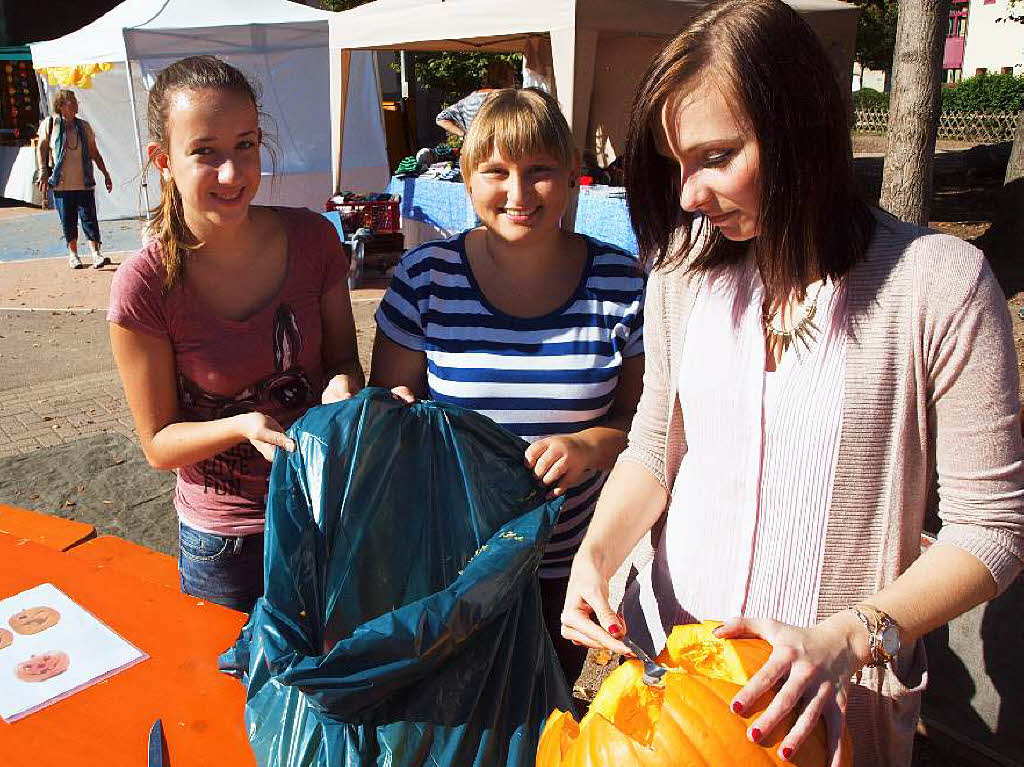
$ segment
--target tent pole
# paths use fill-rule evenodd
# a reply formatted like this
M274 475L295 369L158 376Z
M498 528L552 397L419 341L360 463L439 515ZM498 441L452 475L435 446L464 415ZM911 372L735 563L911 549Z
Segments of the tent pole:
M148 220L150 213L150 202L148 193L147 174L142 152L141 139L139 132L139 128L136 105L136 100L130 59L127 55L125 59L132 118L137 151L137 158L139 159L140 167L142 189L145 206L145 215Z

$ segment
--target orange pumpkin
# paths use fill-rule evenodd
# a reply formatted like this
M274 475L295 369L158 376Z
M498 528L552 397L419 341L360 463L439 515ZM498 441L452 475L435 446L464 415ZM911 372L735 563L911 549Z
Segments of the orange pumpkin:
M721 623L707 620L703 623L675 627L658 661L669 668L660 686L650 688L642 682L642 664L635 660L626 661L608 676L580 724L567 712L555 710L547 720L540 739L536 767L649 767L675 765L688 767L742 765L749 767L789 764L777 756L782 736L796 720L792 713L758 745L747 740L746 729L770 702L767 694L744 718L730 711L731 698L769 658L772 645L761 639L722 640L711 632ZM817 767L827 764L826 726L821 721L790 762L805 767Z

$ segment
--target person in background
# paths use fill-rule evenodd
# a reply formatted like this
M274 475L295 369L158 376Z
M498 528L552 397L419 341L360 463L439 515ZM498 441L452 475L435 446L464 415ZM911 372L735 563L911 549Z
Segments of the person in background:
M827 53L803 19L782 0L729 0L710 5L655 57L633 100L624 155L627 198L642 255L653 266L646 298L644 389L628 442L606 484L572 568L562 620L563 637L627 654L623 633L654 654L674 624L725 618L719 637L759 636L773 645L772 657L730 701L740 715L766 695L769 705L746 726L750 741L777 736L779 757L790 761L820 720L825 722L832 767L844 758L841 734L847 726L857 767L909 766L922 691L927 679L921 636L1004 590L1020 573L1024 556L1024 448L1018 416L1018 371L1006 301L982 253L959 239L900 221L862 201L857 193L844 97ZM650 531L655 555L626 590L620 616L608 604L609 578ZM930 489L938 477L938 541L921 554L921 535ZM792 728L779 725L788 712L796 714Z
M84 266L78 254L78 218L91 247L93 267L99 269L111 262L101 252L101 238L97 217L94 189L95 185L93 163L101 170L107 193L112 191L112 180L96 143L93 130L87 121L77 117L79 108L75 92L61 88L53 97L53 115L40 122L37 147L39 168L38 185L44 197L51 192L67 245L69 266L74 270Z
M570 686L580 674L587 649L560 639L559 620L571 559L587 528L596 497L616 456L621 452L639 394L643 362L642 311L645 278L635 258L617 248L560 228L580 166L571 134L556 101L543 91L506 89L495 92L482 107L467 136L460 160L464 182L482 226L442 241L426 243L404 254L378 310L370 383L391 388L406 401L424 397L468 407L487 416L529 442L523 460L538 478L566 499L539 570L545 620Z
M486 97L496 89L516 87L516 77L514 68L506 60L494 60L488 65L484 78L482 88L473 92L439 113L435 121L438 126L457 136L465 136Z
M150 241L118 268L112 286L108 315L111 345L144 454L153 467L178 471L174 503L179 523L179 571L182 592L248 613L263 590L263 530L270 463L276 449L295 450L284 430L313 404L348 398L364 385L346 279L348 264L334 229L325 218L306 209L260 207L251 204L260 184L262 132L256 91L240 71L210 55L185 58L160 71L148 97L149 161L160 176L161 200L152 213Z

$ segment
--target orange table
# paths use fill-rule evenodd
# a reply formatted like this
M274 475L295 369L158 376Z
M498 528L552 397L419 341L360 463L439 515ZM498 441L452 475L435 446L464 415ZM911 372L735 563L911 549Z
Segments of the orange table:
M68 550L67 554L102 567L114 569L140 580L170 589L176 592L180 591L180 583L176 560L170 556L115 536L100 536L85 541Z
M91 525L46 514L26 510L0 503L0 532L19 538L25 538L59 551L65 551L95 536L95 529Z
M109 566L102 554L110 548L98 547L99 558L74 556L22 536L0 533L0 599L49 581L148 655L149 659L13 723L0 722L0 764L22 767L144 767L147 763L147 738L154 719L162 718L171 767L211 766L244 767L256 764L246 737L243 716L245 691L240 682L217 671L217 656L233 642L244 622L245 615L188 597L166 586L132 576L125 568Z

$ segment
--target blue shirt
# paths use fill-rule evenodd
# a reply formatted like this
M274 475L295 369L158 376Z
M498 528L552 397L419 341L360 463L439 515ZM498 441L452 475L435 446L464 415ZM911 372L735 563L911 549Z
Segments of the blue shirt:
M525 318L511 316L492 306L480 290L466 259L464 233L445 240L426 243L408 252L400 262L375 317L379 328L391 341L426 354L428 394L434 400L457 404L484 414L527 441L577 432L603 423L612 404L623 360L643 353L642 313L645 279L636 258L613 246L586 237L587 261L576 290L563 306L541 317ZM592 473L566 493L566 501L541 565L541 577L567 576L573 555L582 539L607 472Z

